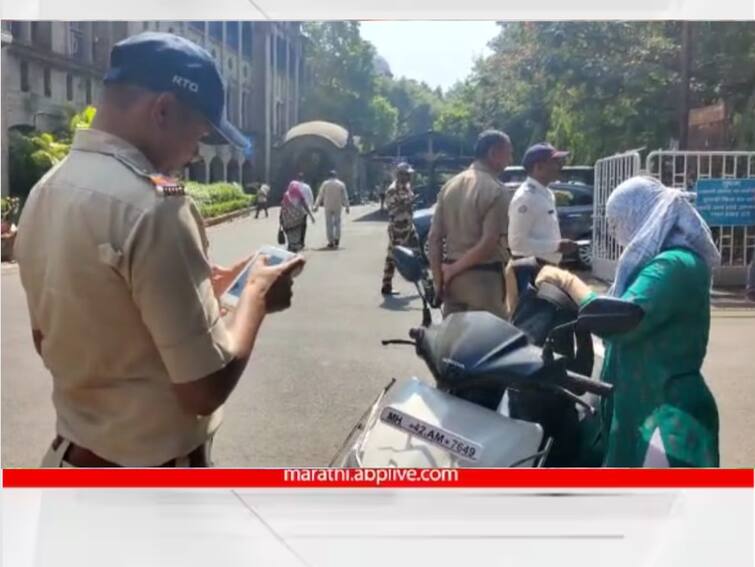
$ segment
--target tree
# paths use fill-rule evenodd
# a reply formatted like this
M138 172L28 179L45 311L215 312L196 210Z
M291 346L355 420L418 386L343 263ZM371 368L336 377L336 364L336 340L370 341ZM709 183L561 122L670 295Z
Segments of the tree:
M381 96L375 96L372 100L370 106L370 121L372 125L370 137L371 146L377 146L387 143L396 137L398 122L398 111L387 99Z
M445 106L436 124L439 129L450 132L474 132L489 127L502 128L512 136L517 158L530 143L545 139L570 149L576 162L591 163L599 157L632 147L645 146L651 149L668 146L670 139L678 137L679 103L682 86L680 73L681 27L680 22L518 22L501 24L501 32L491 43L492 54L477 63L469 77L447 94ZM693 106L710 104L724 98L732 112L732 141L735 147L751 146L754 137L755 29L747 22L694 22L691 30L690 101Z
M375 92L374 47L360 37L359 22L310 22L304 25L304 32L310 40L310 48L306 51L304 63L309 77L302 104L303 116L306 120L322 120L334 122L348 128L354 134L369 142L373 137L371 119L375 114L371 112L372 102Z
M437 118L441 111L443 104L442 92L432 89L425 83L406 78L394 79L382 78L378 84L378 90L398 111L398 135L403 136L427 132L432 129Z

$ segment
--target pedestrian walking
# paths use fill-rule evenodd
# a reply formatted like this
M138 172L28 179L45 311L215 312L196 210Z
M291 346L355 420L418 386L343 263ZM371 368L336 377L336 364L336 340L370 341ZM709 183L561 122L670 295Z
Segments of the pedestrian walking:
M256 195L256 210L255 219L259 218L259 215L262 210L264 210L266 219L269 217L268 212L268 200L270 189L269 185L265 183L260 185Z
M349 199L346 185L338 178L335 169L329 172L329 178L320 186L314 208L315 213L319 206L324 206L326 219L326 235L328 243L327 247L331 249L340 247L341 231L341 216L344 209L349 215Z
M294 180L289 185L283 197L280 212L280 225L286 236L289 251L294 252L300 251L304 246L304 236L308 215L314 224L315 220L304 193L301 182Z

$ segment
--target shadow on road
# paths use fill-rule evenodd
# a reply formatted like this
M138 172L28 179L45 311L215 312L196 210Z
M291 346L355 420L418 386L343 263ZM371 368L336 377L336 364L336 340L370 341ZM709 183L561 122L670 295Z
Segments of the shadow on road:
M415 294L414 295L402 297L383 297L383 302L380 306L380 308L392 311L421 311L421 309L417 307L413 307L410 305L413 300L419 299L419 295Z
M310 249L313 252L335 252L344 251L348 248L341 246L337 248L330 248L326 246L322 246L324 247Z
M365 222L388 221L388 216L387 211L378 209L358 218L355 218L353 222Z

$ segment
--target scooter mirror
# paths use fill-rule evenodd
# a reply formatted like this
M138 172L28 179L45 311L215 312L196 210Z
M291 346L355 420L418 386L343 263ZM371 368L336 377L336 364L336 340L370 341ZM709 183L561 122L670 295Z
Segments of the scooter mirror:
M626 333L636 328L644 317L644 312L641 307L631 302L611 297L601 297L595 299L580 309L577 321L577 329L600 335L606 335Z
M403 278L412 283L416 283L420 281L422 276L422 266L420 260L411 249L401 246L395 246L393 249L393 256L397 269Z

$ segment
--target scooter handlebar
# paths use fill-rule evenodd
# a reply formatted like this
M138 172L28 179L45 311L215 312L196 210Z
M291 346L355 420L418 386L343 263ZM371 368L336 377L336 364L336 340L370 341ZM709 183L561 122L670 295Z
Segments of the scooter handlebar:
M609 396L613 390L613 386L604 382L600 382L586 377L572 371L566 370L566 377L560 381L564 387L571 390L571 389L588 392L600 396Z

